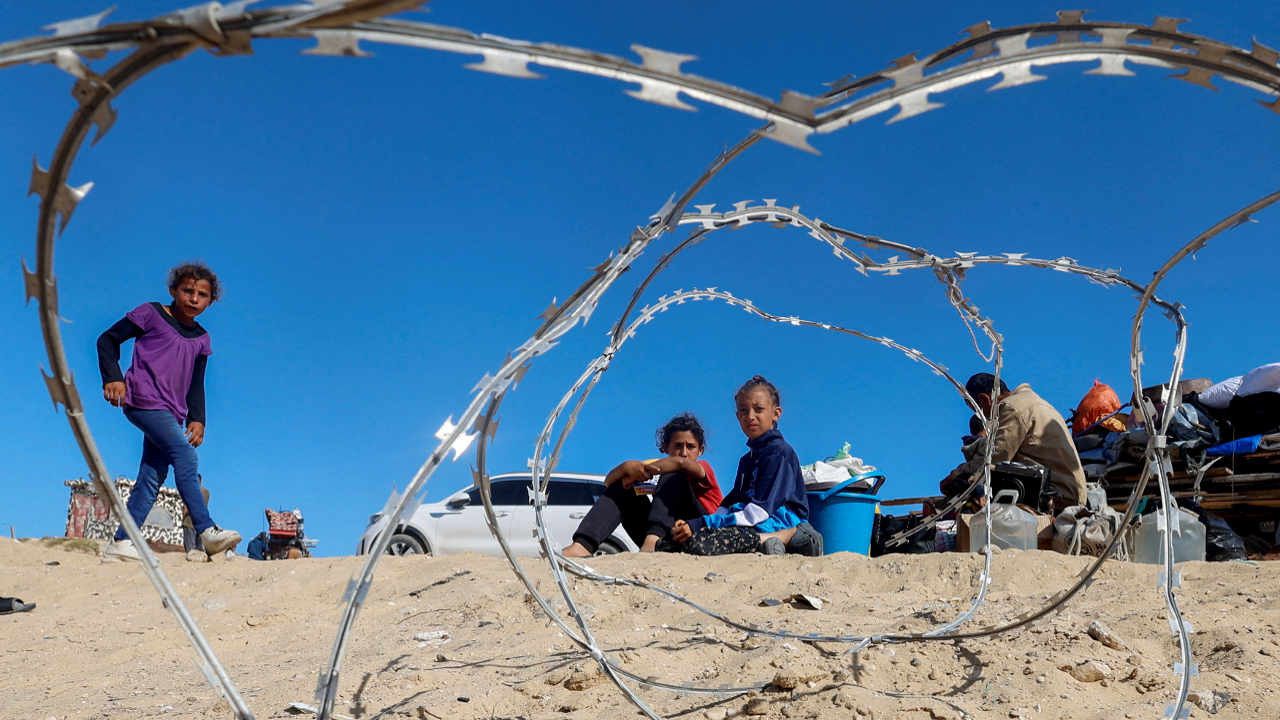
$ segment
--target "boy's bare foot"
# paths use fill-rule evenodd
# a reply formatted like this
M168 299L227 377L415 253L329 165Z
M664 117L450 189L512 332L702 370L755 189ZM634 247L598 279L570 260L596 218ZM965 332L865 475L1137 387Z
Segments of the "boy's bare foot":
M790 528L770 533L764 533L760 535L761 543L762 549L765 542L771 538L777 538L784 546L790 543L796 532L796 528Z
M658 535L647 535L640 548L640 552L656 552L656 546L659 540Z
M592 554L583 546L579 543L576 542L566 547L561 551L561 555L565 557L581 558L590 557Z

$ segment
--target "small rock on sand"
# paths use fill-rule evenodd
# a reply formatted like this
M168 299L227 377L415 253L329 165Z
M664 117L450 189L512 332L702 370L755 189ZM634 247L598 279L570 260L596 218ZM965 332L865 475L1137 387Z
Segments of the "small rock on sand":
M771 687L781 690L793 690L799 686L802 682L799 674L791 670L783 669L776 673L770 684Z
M853 694L847 690L842 689L836 692L832 697L833 704L837 706L849 709L853 709L856 704Z
M1193 691L1188 694L1188 700L1203 710L1210 714L1215 714L1222 709L1231 701L1231 697L1228 693L1215 690L1210 692L1198 691Z
M597 666L590 669L577 669L572 672L564 682L564 687L567 689L577 691L585 690L600 684L604 679L603 675Z
M1059 669L1068 672L1072 677L1081 682L1096 682L1112 676L1112 672L1109 666L1102 662L1095 660L1085 660L1072 664L1059 666Z
M1127 644L1105 625L1100 621L1095 620L1090 622L1087 628L1087 634L1107 647L1119 650L1128 650Z

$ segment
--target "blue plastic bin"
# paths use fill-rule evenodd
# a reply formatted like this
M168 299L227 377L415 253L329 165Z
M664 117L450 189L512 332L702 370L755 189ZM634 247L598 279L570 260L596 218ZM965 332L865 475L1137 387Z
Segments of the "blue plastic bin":
M827 490L806 492L809 505L809 521L823 536L824 554L846 551L869 555L874 518L879 511L878 498L872 494L863 494L843 491L851 484L870 477L879 477L873 492L885 481L882 473L867 473L853 477Z

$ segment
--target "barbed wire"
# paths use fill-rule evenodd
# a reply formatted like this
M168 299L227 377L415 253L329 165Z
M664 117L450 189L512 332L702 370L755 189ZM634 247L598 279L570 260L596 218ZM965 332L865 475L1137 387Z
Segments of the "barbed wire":
M931 639L971 639L1011 631L1055 611L1091 582L1094 575L1124 537L1149 478L1149 473L1144 473L1128 499L1126 515L1098 558L1080 574L1074 584L1050 598L1044 606L1027 611L1000 625L960 634L949 632L970 618L981 604L983 593L991 581L989 552L985 570L980 576L980 590L969 611L954 621L924 633L834 636L776 631L739 622L704 607L678 594L642 580L602 575L583 564L561 557L557 558L579 576L605 583L629 585L645 588L687 605L735 628L755 634L806 641L857 643L859 650L874 642L907 642ZM589 380L592 385L600 377L626 340L633 338L639 329L670 308L690 301L719 300L773 322L814 327L846 333L896 349L911 359L924 362L954 385L972 407L977 407L961 385L940 366L924 357L922 353L888 339L793 316L777 316L761 310L748 300L709 287L704 290L677 291L640 310L636 319L624 330L611 332L614 340L573 385L553 411L539 439L538 447L544 444L556 417L565 408L570 397L580 391ZM1104 271L1080 266L1072 259L1043 260L1022 256L981 256L971 253L962 253L959 261L1037 267L1078 274L1103 285L1122 285L1132 288L1141 287L1110 269ZM705 232L741 225L721 217L709 221L705 216L709 211L704 207L698 210L704 217L688 217L688 222L715 222L714 226L706 226L661 258L655 270L641 282L637 295L650 284L656 274L667 267L677 253L701 241ZM1143 290L1149 301L1157 302L1165 308L1176 327L1177 345L1175 352L1177 359L1171 384L1176 386L1186 346L1186 323L1179 306L1158 300L1152 287ZM1278 193L1234 214L1188 245L1187 254L1204 246L1209 238L1223 229L1240 225L1252 214L1280 198ZM682 692L740 692L742 688L705 688L677 685ZM1180 633L1184 649L1187 626L1179 615L1171 624ZM573 606L567 587L562 587L572 614L584 622ZM780 222L775 216L749 218L747 222ZM576 409L562 433L561 443L576 421ZM540 512L545 496L533 498L535 509ZM747 203L737 203L734 212L748 213ZM1185 703L1185 692L1180 692L1181 697L1169 708L1175 708ZM1167 483L1162 483L1162 498L1171 497ZM628 315L636 303L634 295L623 316ZM1174 613L1176 608L1171 594L1165 594ZM1189 656L1174 668L1189 667ZM543 544L545 552L555 553L547 540ZM775 208L776 202L766 200L765 208ZM986 544L990 543L990 523L988 518ZM800 221L799 225L812 228L812 223ZM933 517L945 517L944 510ZM554 455L549 465L554 468ZM1135 392L1140 395L1141 385Z
M1179 512L1172 498L1169 481L1173 471L1167 444L1168 431L1177 407L1181 404L1180 382L1187 340L1185 331L1179 333L1175 347L1173 368L1167 389L1162 393L1163 411L1157 419L1154 404L1143 394L1141 332L1146 309L1158 286L1173 268L1189 255L1207 246L1208 242L1219 234L1250 221L1253 215L1280 201L1280 190L1267 195L1231 214L1190 241L1177 251L1159 268L1143 291L1133 321L1130 346L1131 372L1139 415L1148 427L1158 426L1158 433L1149 434L1145 451L1144 478L1153 473L1157 476L1160 489L1160 505L1157 518L1157 532L1161 540L1161 566L1158 582L1169 613L1170 628L1178 637L1180 660L1174 667L1174 674L1179 677L1176 701L1165 708L1164 717L1173 720L1183 717L1190 686L1190 678L1198 674L1198 667L1192 662L1189 625L1182 616L1172 589L1181 585L1180 572L1174 569L1173 533L1180 533ZM1127 528L1135 509L1132 497L1123 527Z
M716 213L714 204L696 206L696 212L682 215L678 224L701 226L686 239L659 259L655 267L639 284L612 333L615 338L635 305L657 275L666 269L678 254L702 242L709 233L727 229L738 229L760 222L773 227L807 229L810 236L829 246L836 257L850 261L864 276L872 272L895 277L905 270L930 269L946 287L946 295L972 334L977 325L991 342L993 350L1002 340L979 311L964 295L958 284L966 271L979 265L998 265L1047 269L1080 276L1103 287L1124 286L1141 295L1144 286L1121 275L1114 268L1098 269L1082 265L1072 258L1040 259L1021 253L982 255L972 252L961 252L952 257L940 257L918 248L850 230L800 214L798 206L778 207L776 199L765 199L758 206L747 200L733 203L733 211ZM927 521L886 538L885 545L891 548L903 544L911 537L932 528L939 519L948 516L963 505L982 481L981 474L975 474L967 488L951 498ZM896 255L882 262L850 250L845 243L850 238L872 249L884 249L909 255L910 259L902 260ZM1175 326L1186 326L1181 307L1152 295L1151 302L1162 308ZM976 414L983 413L956 378L942 373ZM988 355L979 348L975 337L975 351L990 363L994 354ZM993 436L996 428L987 427L988 436Z
M1086 75L1134 75L1128 64L1175 69L1174 78L1212 89L1216 77L1269 97L1258 103L1280 113L1280 53L1255 41L1248 51L1178 30L1179 20L1159 17L1151 26L1085 20L1083 12L1060 12L1055 21L996 30L986 22L967 28L964 40L921 59L909 54L876 74L837 81L828 92L813 96L785 90L778 102L680 70L691 56L632 45L640 62L577 48L515 40L384 16L424 4L415 0L337 0L250 10L251 0L194 6L149 20L102 25L107 13L50 24L51 35L0 44L0 67L26 63L50 63L75 77L72 94L79 106L65 128L47 171L34 162L30 190L41 197L34 273L23 266L27 299L36 298L51 373L44 380L55 406L62 405L93 480L140 551L144 570L190 640L208 680L227 700L237 718L253 717L129 516L93 440L61 341L56 277L53 270L54 242L93 183L69 186L70 170L91 128L97 143L119 118L110 101L148 72L202 48L218 55L251 54L254 39L311 38L317 42L306 54L363 56L362 41L482 56L467 68L516 77L537 77L530 65L571 71L639 85L627 93L640 100L690 110L685 98L721 107L767 123L724 154L678 199L671 199L562 304L546 309L543 325L491 374L484 374L455 425L451 416L435 435L440 442L401 494L394 493L387 503L388 525L344 595L346 604L328 664L317 682L321 718L331 718L348 637L368 591L377 563L401 517L420 504L420 491L451 449L457 458L479 434L478 459L497 428L496 411L507 391L564 335L593 314L601 296L656 238L683 222L706 222L714 212L684 213L684 208L715 174L762 137L811 151L810 135L830 133L895 109L891 123L941 107L934 97L960 87L999 77L989 89L1003 89L1042 80L1035 67L1072 63L1097 63ZM1039 267L1078 274L1101 284L1120 284L1142 293L1131 345L1131 368L1137 395L1141 390L1140 323L1147 304L1161 305L1178 325L1170 395L1175 401L1187 336L1180 310L1155 298L1154 288L1167 270L1208 239L1203 235L1174 256L1148 286L1125 280L1112 271L1084 268L1071 259L1036 260L1017 254L934 257L922 249L896 245L909 259L873 262L844 250L843 240L869 240L815 220L809 227L860 272L894 276L907 269L932 269L969 332L977 352L1000 373L1003 342L959 288L965 269L982 264ZM1168 488L1170 461L1163 440L1173 413L1167 402L1158 433L1150 438L1138 494L1153 473L1160 487L1164 535L1164 595L1181 649L1179 693L1165 717L1183 716L1191 665L1186 625L1175 603L1170 532L1177 531ZM610 665L577 612L581 638L561 623L561 629L591 653L630 700L651 717L657 717L626 686L621 677L644 682ZM541 439L533 463L535 511L545 499L545 481L563 446L564 433L547 462L539 462ZM482 460L476 477L493 532L518 575L522 575L494 519ZM87 64L119 50L130 53L101 74ZM571 610L572 600L558 561L551 568ZM975 611L991 578L988 554L978 597L968 615ZM1107 557L1106 552L1066 595L1074 594ZM539 513L537 533L545 551L551 546ZM542 610L556 620L550 604L530 587ZM1140 405L1139 412L1149 426L1155 409ZM995 407L986 419L989 432L999 425ZM987 352L978 345L979 332L992 342ZM989 632L947 634L955 640ZM575 418L597 372L571 415ZM988 442L985 471L989 472L992 445ZM981 478L973 478L966 496L979 486ZM772 209L775 217L799 218ZM883 640L919 639L886 635ZM1131 501L1125 527L1135 511Z

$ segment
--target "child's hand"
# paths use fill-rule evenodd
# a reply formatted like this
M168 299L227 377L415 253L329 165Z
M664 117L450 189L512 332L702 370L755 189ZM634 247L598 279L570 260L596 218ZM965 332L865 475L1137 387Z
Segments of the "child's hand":
M125 396L126 388L125 383L120 381L115 381L105 384L103 392L104 398L113 406L120 406Z
M628 461L623 464L623 473L621 479L624 488L630 489L638 482L644 482L648 477L644 464L638 461Z
M691 529L685 520L678 520L673 524L671 538L678 543L682 543L691 538L693 534Z
M186 439L193 448L197 448L202 444L204 436L204 424L199 422L191 422L187 425L186 432Z

